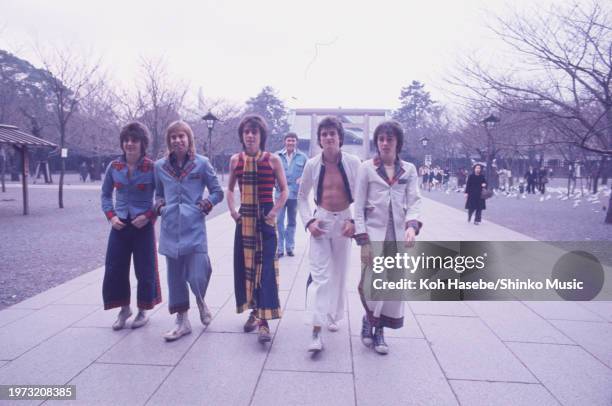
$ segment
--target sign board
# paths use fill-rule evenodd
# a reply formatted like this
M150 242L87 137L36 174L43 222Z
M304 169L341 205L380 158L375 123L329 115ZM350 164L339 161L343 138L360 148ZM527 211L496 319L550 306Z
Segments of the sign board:
M68 156L68 149L66 148L61 148L61 158L67 158Z

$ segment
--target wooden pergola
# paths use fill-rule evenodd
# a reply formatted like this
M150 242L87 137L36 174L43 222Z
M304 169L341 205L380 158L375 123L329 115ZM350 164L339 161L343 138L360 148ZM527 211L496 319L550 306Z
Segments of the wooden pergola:
M0 145L10 145L20 152L22 159L21 171L22 175L23 210L24 215L29 214L28 181L29 169L28 148L39 147L56 149L57 145L22 131L17 127L10 125L0 124ZM4 182L4 177L1 181Z

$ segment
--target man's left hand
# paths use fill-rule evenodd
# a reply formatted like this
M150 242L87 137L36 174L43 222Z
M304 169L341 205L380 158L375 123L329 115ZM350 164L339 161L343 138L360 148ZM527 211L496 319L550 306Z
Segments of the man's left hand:
M348 220L346 220L343 227L342 231L342 235L346 237L351 237L354 235L355 229L354 223Z
M149 219L143 214L142 214L138 216L133 220L131 221L132 225L139 229L143 228L149 221Z
M406 247L410 248L414 246L416 234L414 228L410 227L408 227L405 232L405 243Z

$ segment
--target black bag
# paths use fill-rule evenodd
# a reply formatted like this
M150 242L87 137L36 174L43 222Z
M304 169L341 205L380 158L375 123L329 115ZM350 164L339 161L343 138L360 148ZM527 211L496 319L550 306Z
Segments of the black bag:
M493 191L485 188L484 187L481 191L480 198L484 200L485 200L493 196Z

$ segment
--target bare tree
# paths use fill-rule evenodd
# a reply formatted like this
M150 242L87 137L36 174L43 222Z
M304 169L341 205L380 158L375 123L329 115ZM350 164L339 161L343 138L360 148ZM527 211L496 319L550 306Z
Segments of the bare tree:
M97 89L99 83L98 74L100 67L100 61L91 61L82 55L68 48L54 48L43 49L38 45L37 50L44 67L49 73L49 79L53 96L52 109L56 120L56 124L60 139L60 148L65 148L68 134L68 125L77 111L82 100ZM63 184L65 172L65 160L61 159L61 165L58 200L59 208L64 208L63 197Z
M70 143L71 147L76 148L84 155L92 157L93 169L91 173L92 180L99 180L101 171L101 155L113 154L120 150L118 139L120 121L118 112L119 106L119 99L115 94L109 81L106 79L92 85L96 86L96 90L88 93L81 101L79 110L75 116L70 126L73 136Z
M140 79L137 84L137 91L133 101L131 97L124 95L123 100L124 111L128 113L125 118L141 120L150 130L152 139L152 157L156 158L160 156L164 142L164 133L171 122L179 118L188 89L187 85L176 83L169 78L166 69L166 62L162 59L153 59L141 58Z
M485 101L494 108L507 111L509 107L518 112L544 114L556 123L556 127L565 127L558 141L565 142L602 156L612 156L612 16L609 6L594 0L589 3L574 4L568 7L551 6L548 10L537 9L528 15L516 13L510 18L496 18L496 24L492 29L508 46L513 62L509 62L505 69L485 67L474 58L469 58L453 81L473 91L477 98ZM612 195L605 223L612 223ZM507 103L514 99L517 103Z

